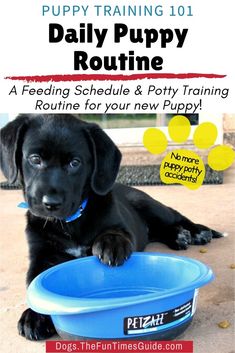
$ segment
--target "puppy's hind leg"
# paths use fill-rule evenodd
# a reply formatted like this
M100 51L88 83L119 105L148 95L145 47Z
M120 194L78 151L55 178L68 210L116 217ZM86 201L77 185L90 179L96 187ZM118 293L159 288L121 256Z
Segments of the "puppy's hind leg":
M182 221L182 226L186 229L190 231L192 240L191 239L191 244L194 245L202 245L206 244L212 240L214 238L219 238L224 236L225 235L221 233L210 228L200 224L196 224L192 222L187 219L185 219L183 223Z
M132 191L127 195L131 203L138 212L140 216L148 227L149 231L149 241L159 241L169 246L170 248L179 250L183 249L187 249L189 245L202 245L210 242L212 238L218 238L223 237L223 234L218 232L203 225L193 223L193 222L172 208L166 206L140 191Z
M185 218L182 218L182 222L179 223L158 228L158 233L156 230L152 229L150 241L159 241L165 244L171 248L175 250L185 250L191 245L204 245L210 242L212 238L219 238L224 236L223 234L209 228L205 226L193 223Z

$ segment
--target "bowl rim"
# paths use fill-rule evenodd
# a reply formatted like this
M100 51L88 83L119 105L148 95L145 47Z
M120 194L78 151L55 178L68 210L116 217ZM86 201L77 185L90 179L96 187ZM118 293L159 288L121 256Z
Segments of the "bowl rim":
M133 252L131 257L151 256L158 257L172 258L192 263L200 268L200 276L188 284L173 288L166 291L156 297L155 293L124 297L114 298L94 298L74 297L62 295L50 291L43 286L42 282L45 276L59 270L61 267L68 266L72 266L74 262L82 262L98 260L96 256L91 256L73 260L54 266L38 275L30 284L27 291L27 301L30 307L35 311L43 314L54 315L59 315L85 313L89 313L93 312L119 308L158 300L166 299L181 295L183 293L193 291L203 286L212 281L215 277L210 267L198 260L187 257L168 253L146 252Z

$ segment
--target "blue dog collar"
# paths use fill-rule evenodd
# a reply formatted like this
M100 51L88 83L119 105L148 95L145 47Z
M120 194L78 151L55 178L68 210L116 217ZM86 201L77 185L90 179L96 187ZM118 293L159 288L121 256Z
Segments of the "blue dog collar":
M66 224L67 223L71 222L79 218L80 216L81 218L82 213L86 207L87 205L88 199L85 199L80 206L76 213L71 216L67 217L65 220Z
M20 202L17 206L17 207L27 209L29 208L29 206L27 202Z
M79 207L79 209L72 215L66 218L64 221L67 223L71 222L79 218L82 214L87 205L88 199L86 198ZM27 202L20 202L17 207L27 209L29 208L29 206Z

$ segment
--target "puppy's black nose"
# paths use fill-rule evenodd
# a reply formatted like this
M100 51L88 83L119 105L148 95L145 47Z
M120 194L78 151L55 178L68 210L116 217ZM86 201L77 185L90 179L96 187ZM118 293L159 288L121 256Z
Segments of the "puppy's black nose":
M56 195L48 196L50 195L44 195L42 199L42 203L43 203L47 210L51 211L55 211L59 209L61 209L60 208L62 204L62 200L60 196Z

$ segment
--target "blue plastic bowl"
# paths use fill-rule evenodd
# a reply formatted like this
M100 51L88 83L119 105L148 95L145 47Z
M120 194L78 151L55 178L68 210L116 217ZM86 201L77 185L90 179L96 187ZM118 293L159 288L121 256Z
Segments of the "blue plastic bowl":
M30 307L37 312L50 315L58 333L62 338L71 339L173 339L184 331L190 323L196 310L198 288L210 282L214 277L211 269L202 263L194 259L166 254L150 253L134 253L124 265L119 267L111 267L104 265L95 257L87 257L67 262L53 267L39 275L30 285L28 289L28 302Z

